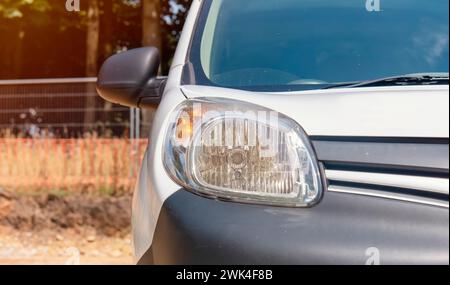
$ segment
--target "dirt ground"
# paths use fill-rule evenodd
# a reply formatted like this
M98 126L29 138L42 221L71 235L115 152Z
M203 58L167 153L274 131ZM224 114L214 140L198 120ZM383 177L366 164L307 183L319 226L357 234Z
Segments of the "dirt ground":
M130 193L119 197L82 195L59 196L54 194L28 195L15 195L0 189L0 264L54 264L58 265L87 264L133 264L130 234L131 197Z
M19 264L32 265L76 265L80 264L109 265L127 265L133 263L131 248L131 244L129 236L121 237L87 236L74 233L70 231L63 232L45 231L36 233L34 232L24 232L2 227L0 230L0 265L15 265Z

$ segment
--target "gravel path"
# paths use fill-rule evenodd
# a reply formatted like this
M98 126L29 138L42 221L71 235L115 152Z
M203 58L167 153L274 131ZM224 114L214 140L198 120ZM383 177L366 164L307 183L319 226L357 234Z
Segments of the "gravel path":
M98 236L86 234L82 234L68 230L64 232L45 231L37 232L24 232L15 230L10 228L0 227L0 265L5 265L10 264L15 265L19 264L32 265L71 265L86 264L101 265L105 264L110 265L125 265L133 263L131 248L131 243L129 235L123 238Z

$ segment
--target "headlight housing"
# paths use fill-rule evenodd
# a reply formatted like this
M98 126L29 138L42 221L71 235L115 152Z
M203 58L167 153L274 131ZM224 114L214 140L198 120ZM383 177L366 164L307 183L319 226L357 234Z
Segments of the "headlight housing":
M315 204L322 198L323 188L320 169L313 149L305 132L295 121L274 111L253 104L227 99L198 99L185 101L178 106L171 117L165 140L163 158L165 168L174 181L192 192L214 198L241 202L293 207L307 207Z

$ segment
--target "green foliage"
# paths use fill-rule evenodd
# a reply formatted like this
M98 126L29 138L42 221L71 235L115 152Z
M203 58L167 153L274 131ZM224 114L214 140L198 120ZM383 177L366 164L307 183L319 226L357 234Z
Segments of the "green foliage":
M48 0L3 0L0 4L0 13L3 17L8 19L21 18L24 16L23 9L28 9L32 11L43 13L48 11L52 9L51 5L49 4Z

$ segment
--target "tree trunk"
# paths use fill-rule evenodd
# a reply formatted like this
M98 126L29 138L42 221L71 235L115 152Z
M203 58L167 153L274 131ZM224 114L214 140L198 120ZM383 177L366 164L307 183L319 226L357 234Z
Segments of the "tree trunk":
M23 54L23 50L25 38L25 30L23 26L23 24L19 24L19 30L16 36L15 41L16 42L15 47L13 54L12 60L13 74L13 78L17 79L21 79L22 77L22 71L23 59L25 55Z
M160 21L161 5L160 0L143 0L142 23L143 33L142 38L142 42L143 46L153 46L157 48L161 51L162 42L161 41Z
M100 23L100 16L99 5L98 0L88 0L87 20L86 45L86 77L97 77L98 66L97 62L98 58L99 41ZM96 92L94 84L87 84L87 88L88 96L86 97L86 101L85 108L86 108L84 121L85 127L84 126L85 131L89 131L93 125L95 121L95 111L90 109L94 109L96 101L96 96L92 96Z
M161 54L162 48L162 41L161 36L160 23L161 5L160 0L143 0L142 3L142 27L143 31L142 38L142 46L153 46L159 49ZM141 129L142 136L148 136L151 129L153 118L154 118L155 110L142 110L142 119L143 125Z
M114 29L115 25L114 20L113 4L114 4L112 0L103 0L99 3L101 4L101 9L103 13L100 19L100 30L101 28L100 42L104 44L100 48L101 53L100 57L102 61L106 60L106 59L113 54L114 48ZM102 122L112 122L113 118L112 110L113 104L108 101L104 101L103 109Z

